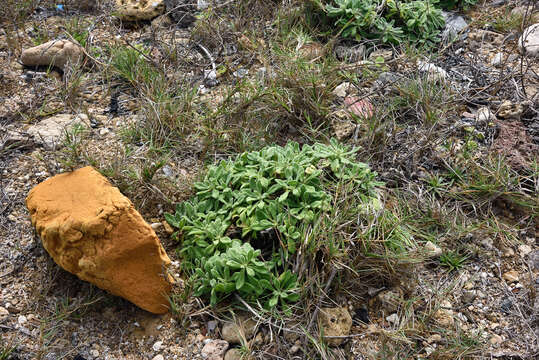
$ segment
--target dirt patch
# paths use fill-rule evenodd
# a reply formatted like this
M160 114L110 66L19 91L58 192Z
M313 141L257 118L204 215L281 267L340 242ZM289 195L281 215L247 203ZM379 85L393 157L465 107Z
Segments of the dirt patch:
M524 126L520 121L507 121L497 120L496 123L499 128L499 133L492 145L491 149L502 155L506 156L508 164L515 170L522 170L530 168L530 163L538 158L539 154L539 146L533 143Z

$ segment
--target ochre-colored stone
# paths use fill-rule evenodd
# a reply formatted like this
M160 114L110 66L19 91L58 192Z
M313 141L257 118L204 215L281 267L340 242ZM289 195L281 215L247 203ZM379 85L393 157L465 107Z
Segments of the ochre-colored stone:
M84 56L84 52L80 46L68 40L53 40L34 47L24 50L21 55L21 60L24 65L29 66L55 66L63 70L68 63L75 64L81 61Z
M54 176L39 184L30 191L26 201L31 217L32 222L41 238L44 247L58 265L80 278L127 300L152 313L164 313L168 311L167 297L172 289L165 270L171 262L153 230L136 210L131 202L109 183L107 179L91 167L85 167L74 171Z
M117 13L119 18L126 21L133 21L150 20L164 13L165 9L164 0L116 0L116 7Z
M320 311L320 319L324 337L328 345L333 346L338 346L342 344L348 334L349 335L352 325L352 319L349 312L346 307L338 307L336 308L322 308Z

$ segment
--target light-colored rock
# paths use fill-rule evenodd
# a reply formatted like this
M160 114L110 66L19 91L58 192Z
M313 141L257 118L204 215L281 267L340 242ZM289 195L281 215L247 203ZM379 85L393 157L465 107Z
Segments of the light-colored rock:
M22 315L20 315L19 317L18 315L17 321L19 325L23 325L27 323L27 319L26 316Z
M447 72L443 69L431 63L425 62L420 60L417 63L419 71L427 74L427 78L432 81L444 81L447 77Z
M116 4L116 12L119 18L126 21L133 21L150 20L164 13L165 9L165 5L164 0L115 0Z
M154 360L164 360L164 356L160 354L159 354L155 356L151 359Z
M352 136L358 125L354 123L349 120L340 120L334 119L332 122L332 126L334 134L334 135L338 140L342 140Z
M197 0L197 8L198 10L202 10L206 9L209 5L208 1L204 0Z
M387 321L391 324L398 326L399 322L400 322L398 314L394 313L386 317L386 321Z
M222 340L211 340L207 343L206 343L201 351L201 355L204 359L211 360L223 360L225 353L229 346L229 342Z
M153 223L149 226L153 227L151 228L156 231L163 227L163 224L160 222L155 222L157 223Z
M454 325L454 314L452 308L452 306L450 302L446 300L445 300L441 302L440 307L433 315L433 319L440 325L444 327L450 327Z
M245 315L238 315L235 322L227 322L223 324L222 331L222 338L229 343L234 344L240 344L243 339L248 340L252 338L255 334L257 325L256 321L250 318Z
M91 167L86 167L52 177L39 184L30 191L26 201L33 224L41 238L44 248L61 267L82 279L123 298L152 313L164 313L168 311L168 302L167 297L171 290L170 279L164 273L171 262L154 232L126 197L104 177Z
M471 304L476 297L477 296L475 291L467 290L463 290L462 292L461 301L465 304Z
M0 322L2 321L9 316L10 313L9 312L7 309L1 306L0 307Z
M163 343L163 341L157 341L153 344L152 349L157 352L161 350Z
M376 62L378 58L382 58L384 61L388 61L392 59L393 57L393 52L392 50L384 49L379 49L381 50L376 50L371 53L368 58L370 60Z
M521 257L525 257L527 255L532 252L532 248L528 245L524 244L518 246L518 250L521 256Z
M234 348L229 350L228 350L225 355L224 360L240 360L242 359L242 355L239 349Z
M343 82L334 89L332 93L337 96L342 98L346 97L347 93L354 89L353 85L351 83L347 82Z
M495 54L491 61L491 65L497 67L501 65L503 61L503 53L499 52Z
M441 254L442 256L442 249L435 244L430 241L428 241L425 245L424 247L426 254L429 258L435 258L440 256Z
M515 255L515 253L513 249L509 247L507 247L503 249L502 256L505 257L510 257Z
M328 345L333 346L338 346L342 344L345 339L343 338L328 338L332 336L347 336L350 332L352 324L352 319L348 310L346 307L338 307L336 308L324 308L320 309L319 317L324 337L329 337L325 339Z
M443 337L439 334L434 334L428 337L427 341L429 344L441 342L442 338Z
M495 346L499 346L503 341L503 338L500 336L496 334L493 334L489 341L491 345Z
M63 69L69 64L75 65L82 61L84 55L83 50L79 45L65 39L63 40L53 40L32 48L26 49L22 52L21 59L22 63L27 66L54 66Z
M403 293L400 287L396 287L391 289L385 290L376 295L375 301L377 302L379 308L387 314L393 313L397 311L402 301Z
M525 29L518 42L519 48L524 54L532 56L539 56L539 23L530 26Z
M480 124L488 124L491 122L496 120L496 118L493 112L487 107L482 107L480 108L479 108L476 114L476 121Z
M69 114L59 114L43 120L38 123L31 126L27 129L27 133L34 138L35 142L44 146L45 148L50 150L61 146L67 132L74 130L78 125L82 131L84 127L89 128L90 124L88 117L84 114L75 115Z
M498 110L498 117L502 118L503 119L511 119L520 120L522 114L524 109L522 104L515 104L508 100L504 100L506 101L503 101Z
M506 272L502 275L502 276L504 280L505 280L509 283L519 282L519 273L515 270L511 270Z

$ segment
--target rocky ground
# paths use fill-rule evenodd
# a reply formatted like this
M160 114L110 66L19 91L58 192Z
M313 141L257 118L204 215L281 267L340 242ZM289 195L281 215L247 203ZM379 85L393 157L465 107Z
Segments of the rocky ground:
M381 358L448 359L468 358L535 359L539 353L539 222L537 205L529 207L506 200L516 193L511 189L488 201L488 216L475 224L466 219L459 237L448 232L435 244L423 241L420 247L428 256L398 281L368 287L356 293L337 293L322 301L325 308L342 309L331 315L322 311L320 326L341 336L329 348L305 340L301 322L312 317L312 312L297 315L296 321L261 318L246 308L232 316L231 307L212 309L200 298L182 298L184 282L172 232L163 214L192 193L191 185L205 165L235 152L231 145L238 133L223 131L221 113L215 113L215 124L204 124L182 139L181 150L164 154L146 137L135 130L152 116L151 102L111 73L107 52L112 46L152 45L141 56L170 72L171 50L180 60L168 75L175 83L194 89L192 102L207 110L229 100L227 92L242 79L270 77L280 63L268 64L257 49L260 45L238 32L213 42L204 31L205 24L190 15L205 9L204 2L161 15L167 2L143 15L135 12L128 16L148 16L136 24L121 21L113 14L114 5L106 1L71 7L36 6L21 24L4 20L7 28L0 30L0 335L0 359L211 359L266 358L301 359L307 357L361 359ZM346 114L384 114L380 107L396 93L406 98L406 90L393 86L399 78L420 75L443 82L454 96L440 126L421 133L413 122L399 129L382 129L393 134L381 157L361 143L388 188L424 181L424 176L463 148L470 151L469 162L487 154L501 154L521 183L522 195L536 200L539 192L539 58L523 52L518 43L524 28L539 23L537 4L527 1L481 1L469 10L447 18L459 40L440 44L434 56L389 48L376 49L344 43L334 48L350 56L339 62L339 69L359 77L374 68L360 85L348 85L353 80L329 84L331 124L323 130L345 142L358 143L369 134ZM173 262L174 292L181 306L166 315L154 315L82 281L58 267L47 254L32 227L24 200L31 188L51 176L84 165L94 165L130 198L158 235ZM21 51L51 39L72 37L84 28L86 67L64 69L22 65ZM442 251L466 247L466 258L451 271L440 265ZM313 41L307 46L297 42L296 53L315 63L328 49ZM466 203L466 208L439 209L438 217L476 213L479 219L483 203ZM431 148L432 131L444 139L456 139L452 148ZM298 137L304 130L290 125L275 142ZM323 316L340 318L351 325L343 332ZM235 1L215 4L215 11L236 5ZM448 99L435 96L434 112ZM219 135L208 135L203 131L213 125ZM260 28L276 26L267 20ZM154 171L146 182L145 171ZM509 15L518 14L519 24Z

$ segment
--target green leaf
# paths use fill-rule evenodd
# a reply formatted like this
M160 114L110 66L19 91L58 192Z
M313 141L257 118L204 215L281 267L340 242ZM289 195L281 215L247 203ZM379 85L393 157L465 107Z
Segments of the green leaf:
M270 308L274 308L277 304L278 302L278 298L279 300L278 296L274 296L269 300L268 305Z
M166 213L164 215L166 221L172 226L178 228L180 227L180 223L178 219L174 216L172 214Z
M242 270L239 272L235 274L238 274L236 281L236 290L238 290L242 288L245 284L245 272L246 271Z

